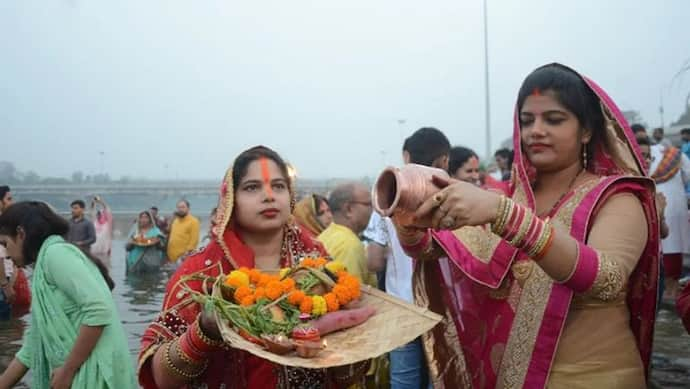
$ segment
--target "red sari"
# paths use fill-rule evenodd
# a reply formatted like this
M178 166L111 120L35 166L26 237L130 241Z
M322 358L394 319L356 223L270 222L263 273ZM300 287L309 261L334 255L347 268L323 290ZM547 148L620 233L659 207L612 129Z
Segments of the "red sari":
M215 239L205 248L189 255L167 284L161 315L147 328L142 338L138 367L139 382L146 389L157 388L153 378L150 364L153 356L161 345L182 335L199 314L202 306L192 300L191 295L185 288L198 292L209 293L211 282L196 280L184 280L183 276L198 275L216 277L241 267L254 268L254 254L250 247L244 244L232 229L226 229L222 240ZM279 366L243 351L227 348L211 354L206 372L196 380L183 387L188 388L264 388L287 387L323 387L326 379L325 370L309 370ZM290 266L301 257L308 254L327 255L320 243L307 236L298 226L287 226L281 253L281 266ZM230 256L226 255L228 249Z

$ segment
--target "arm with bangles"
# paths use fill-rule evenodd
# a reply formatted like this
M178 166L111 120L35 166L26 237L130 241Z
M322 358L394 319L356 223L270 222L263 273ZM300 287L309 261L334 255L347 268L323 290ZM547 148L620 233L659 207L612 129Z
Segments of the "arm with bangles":
M223 348L223 341L214 317L210 312L204 310L199 316L187 329L184 333L175 339L161 345L155 353L150 363L152 377L157 389L174 389L179 388L200 377L205 373L210 354ZM358 381L365 375L370 364L366 361L355 364L328 369L329 378L340 388L345 388Z
M503 196L483 191L479 196L456 195L452 192L447 192L447 199L451 204L451 211L455 207L460 224L452 227L484 225L490 222L492 232L528 255L554 280L564 284L578 293L584 293L605 301L618 297L645 247L648 236L646 218L640 202L633 194L623 193L611 196L599 209L593 220L587 242L580 242L573 238L566 229L555 226L553 222L539 218L530 210ZM401 242L410 255L421 260L437 259L444 254L443 249L432 238L429 230L423 231L396 225ZM448 215L448 211L442 215L435 216L432 224L438 228L443 215ZM429 211L420 208L424 213ZM465 216L458 216L464 212Z

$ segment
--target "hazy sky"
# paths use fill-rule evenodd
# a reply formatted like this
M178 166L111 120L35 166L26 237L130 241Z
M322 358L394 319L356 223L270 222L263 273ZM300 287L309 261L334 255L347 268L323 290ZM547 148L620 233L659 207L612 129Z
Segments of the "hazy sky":
M423 125L442 128L453 144L464 144L484 154L483 18L481 0L429 1L325 1L184 1L158 0L82 1L21 0L0 2L0 127L2 149L0 159L13 161L19 170L35 170L41 175L69 176L75 169L95 174L100 170L99 151L105 152L104 165L113 177L129 176L208 178L217 179L240 151L257 143L272 146L297 167L301 176L313 178L374 176L385 164L399 164L402 138ZM563 62L590 76L606 89L622 109L638 109L651 127L660 123L658 108L663 95L666 124L678 118L684 107L684 98L690 91L690 73L670 86L670 80L690 56L690 2L683 0L649 1L607 1L489 0L489 43L491 90L491 117L494 149L511 134L513 105L520 83L533 68L551 61Z

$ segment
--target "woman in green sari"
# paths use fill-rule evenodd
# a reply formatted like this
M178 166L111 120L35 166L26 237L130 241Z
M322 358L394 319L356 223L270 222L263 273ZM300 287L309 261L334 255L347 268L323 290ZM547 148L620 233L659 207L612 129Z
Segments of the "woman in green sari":
M39 202L22 202L13 205L0 215L0 243L6 247L8 254L19 267L34 264L32 288L31 324L24 336L22 347L0 378L0 389L13 387L31 368L32 372L32 387L41 389L56 388L135 388L136 384L124 330L111 294L114 284L103 265L73 245L65 242L62 236L68 232L69 226L66 220L55 214L46 204Z
M137 225L132 232L126 245L126 264L127 272L133 272L138 273L156 270L161 266L163 259L164 236L160 230L154 223L153 217L149 211L144 211L139 214Z

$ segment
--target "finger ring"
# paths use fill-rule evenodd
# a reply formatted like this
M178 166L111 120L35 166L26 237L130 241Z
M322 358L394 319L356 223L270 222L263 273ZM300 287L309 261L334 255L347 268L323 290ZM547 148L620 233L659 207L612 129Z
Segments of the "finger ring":
M447 216L443 218L442 223L442 227L446 228L444 229L449 229L453 227L455 224L455 217L451 216Z
M436 195L435 195L434 199L437 204L441 204L443 201L443 197L440 193Z

